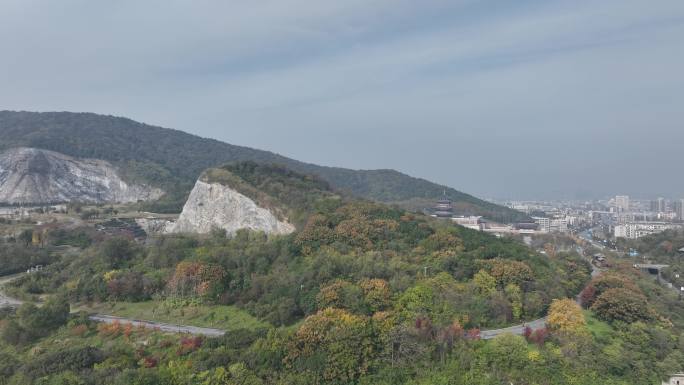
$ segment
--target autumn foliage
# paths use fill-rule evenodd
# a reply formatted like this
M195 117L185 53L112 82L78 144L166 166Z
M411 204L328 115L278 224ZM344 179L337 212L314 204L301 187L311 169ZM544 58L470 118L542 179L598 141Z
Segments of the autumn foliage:
M389 285L387 281L383 279L366 279L361 281L359 285L363 291L365 301L371 312L381 311L389 307L391 303L391 293Z
M586 321L581 308L576 302L571 299L556 299L551 303L548 315L547 324L551 330L559 332L576 334L585 331Z
M531 281L535 278L532 270L526 263L518 261L501 259L502 258L495 258L493 259L479 261L484 270L495 279L498 286L502 288L511 283L518 285L522 284L524 282Z
M289 369L299 371L306 371L318 379L331 383L345 384L355 382L360 376L368 371L373 356L375 352L375 342L368 318L352 314L344 310L328 308L308 317L292 338L287 345L287 354L285 358L285 364Z
M180 356L185 355L194 351L195 351L201 347L203 343L202 337L198 336L188 336L186 337L182 337L180 341L180 346L176 352L176 354Z
M622 288L641 295L641 291L630 278L624 275L616 273L605 273L593 279L583 290L580 295L580 300L583 307L589 308L593 305L594 301L606 291L615 288Z
M173 275L167 285L167 290L174 295L187 296L195 296L211 298L216 298L220 293L223 288L223 283L227 275L223 267L216 265L207 264L198 262L191 262L185 261L178 264Z

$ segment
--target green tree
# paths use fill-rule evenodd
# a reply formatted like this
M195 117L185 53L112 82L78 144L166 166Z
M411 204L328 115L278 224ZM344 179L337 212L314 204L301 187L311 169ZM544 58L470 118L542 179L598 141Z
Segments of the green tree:
M495 278L490 275L488 272L482 269L475 274L473 278L473 282L477 288L479 293L484 296L489 296L495 292L497 283Z
M27 247L32 243L33 237L33 230L31 229L26 229L21 232L18 237L21 242Z
M484 366L484 371L489 373L493 378L490 379L491 383L521 383L530 374L525 371L529 363L528 354L528 346L523 337L508 334L504 334L493 339L489 342L478 352L479 360L479 364Z
M511 283L506 286L504 290L506 297L511 304L511 308L514 320L519 320L522 315L522 291L518 285Z
M130 240L119 237L118 237L105 240L101 246L101 255L105 262L109 263L112 267L119 267L125 262L133 258L137 253L137 248Z
M621 288L613 288L607 290L596 299L591 308L600 319L608 321L621 321L629 323L639 321L647 321L655 319L654 313L649 307L645 296L632 290Z

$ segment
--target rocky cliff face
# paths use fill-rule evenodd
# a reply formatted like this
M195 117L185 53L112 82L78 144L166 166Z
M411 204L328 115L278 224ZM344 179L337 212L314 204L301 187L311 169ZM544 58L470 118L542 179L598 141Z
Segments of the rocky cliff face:
M141 185L130 184L123 181L114 167L106 161L87 159L77 159L55 152L32 148L14 148L0 154L0 203L11 204L39 204L76 201L94 203L117 202L135 202L139 200L150 200L159 198L163 194L161 190Z
M292 224L280 220L268 209L260 207L250 198L220 183L209 183L199 180L195 185L188 199L178 220L173 224L169 224L166 228L166 232L183 233L208 233L215 228L223 229L229 234L233 234L240 229L248 229L262 231L268 234L287 234L292 232L296 229Z

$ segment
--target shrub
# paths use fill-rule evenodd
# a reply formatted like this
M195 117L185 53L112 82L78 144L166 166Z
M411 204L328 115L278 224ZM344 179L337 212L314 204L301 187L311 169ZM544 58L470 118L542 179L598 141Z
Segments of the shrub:
M90 368L95 364L103 361L105 357L104 353L98 349L93 347L83 347L55 352L44 355L34 359L26 363L23 370L26 374L35 377L40 377L55 373L71 370L76 371L86 368Z

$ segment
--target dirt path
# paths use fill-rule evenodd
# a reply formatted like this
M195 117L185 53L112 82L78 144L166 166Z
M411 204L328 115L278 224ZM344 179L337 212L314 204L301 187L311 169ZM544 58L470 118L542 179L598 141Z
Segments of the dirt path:
M14 274L16 275L7 276L0 278L0 308L9 307L17 307L21 305L23 301L10 297L5 294L3 289L6 284L20 277L22 274Z

